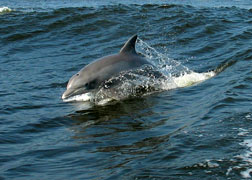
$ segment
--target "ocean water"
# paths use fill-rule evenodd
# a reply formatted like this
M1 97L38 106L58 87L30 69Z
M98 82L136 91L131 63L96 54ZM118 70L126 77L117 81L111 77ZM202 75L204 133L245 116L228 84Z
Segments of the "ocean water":
M0 179L150 179L194 180L201 179L228 179L232 180L251 179L252 175L252 21L252 2L248 0L210 1L205 0L135 1L112 1L50 0L22 1L12 0L6 1L0 0ZM138 81L158 88L158 90L137 96L133 91L127 91L123 98L114 93L115 101L109 102L99 96L99 103L80 101L64 102L61 98L70 77L95 59L118 52L128 38L138 33L137 51L153 64L168 78L161 82L142 79ZM123 85L117 89L118 94L124 89ZM103 95L110 96L108 92L102 91Z

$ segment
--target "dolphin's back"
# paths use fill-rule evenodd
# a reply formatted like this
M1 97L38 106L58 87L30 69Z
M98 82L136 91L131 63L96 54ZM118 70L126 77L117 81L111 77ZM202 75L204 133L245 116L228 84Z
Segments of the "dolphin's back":
M120 72L135 69L140 67L146 64L150 64L149 62L140 56L133 54L126 54L120 53L113 55L104 57L100 59L99 59L83 68L80 72L84 73L90 77L95 77L96 81L102 82L107 80L113 76L117 76ZM95 73L97 75L89 76Z

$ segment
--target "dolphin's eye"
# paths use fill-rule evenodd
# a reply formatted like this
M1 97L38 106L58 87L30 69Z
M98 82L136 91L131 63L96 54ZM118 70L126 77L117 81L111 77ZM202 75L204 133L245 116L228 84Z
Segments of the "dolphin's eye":
M79 73L77 73L76 76L79 76Z

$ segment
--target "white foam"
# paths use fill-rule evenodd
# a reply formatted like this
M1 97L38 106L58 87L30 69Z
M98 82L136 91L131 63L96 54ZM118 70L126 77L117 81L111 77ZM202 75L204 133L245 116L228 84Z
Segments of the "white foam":
M238 156L237 157L241 159L243 162L244 163L239 165L243 167L247 169L245 170L240 172L241 176L244 178L251 178L252 168L251 169L252 165L252 139L249 139L245 140L241 143L239 144L247 148L248 149L245 153Z
M174 77L174 79L173 79L177 86L178 87L185 87L193 85L204 81L214 76L215 76L215 72L211 71L212 72L200 73L193 72L186 74L182 75L178 77Z
M80 111L89 109L93 107L94 105L94 104L88 101L83 102L83 101L79 102L75 102L74 104L75 108L76 111Z
M233 170L231 169L233 168L229 167L226 173L226 176L229 176L230 172Z
M210 160L206 160L207 164L207 167L212 168L214 168L219 167L219 164L215 162L211 162Z
M252 173L252 169L248 169L246 170L241 172L242 177L245 178L251 178L250 172L251 173Z
M239 128L240 133L239 131L238 136L245 136L249 134L249 131L245 129L241 128Z
M102 105L100 106L105 105L110 102L114 100L111 98L105 98L107 99L103 99L96 104L98 105Z
M0 7L0 13L9 12L13 11L9 8L7 7L6 7Z
M242 179L251 179L252 171L252 139L248 138L248 139L243 140L243 142L239 143L243 148L244 150L245 148L244 152L238 155L234 156L234 158L229 160L231 161L229 162L235 163L239 162L239 164L235 166L231 167L228 168L226 174L228 177L230 174L230 173L233 169L241 171L240 172L240 176L241 174ZM242 137L251 137L250 132L252 132L248 129L240 128L233 128L239 130L238 136ZM244 117L246 118L250 118L250 115L248 115Z
M201 162L197 164L193 165L193 167L197 167L208 168L216 168L220 166L217 162L211 162L211 160L206 160L205 162ZM208 170L205 170L206 173L210 173L213 171Z
M245 116L247 118L245 119L251 120L251 114L249 114Z

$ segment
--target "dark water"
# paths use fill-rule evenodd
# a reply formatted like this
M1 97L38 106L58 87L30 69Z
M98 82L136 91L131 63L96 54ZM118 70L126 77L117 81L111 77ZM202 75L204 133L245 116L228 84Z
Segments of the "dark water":
M142 1L136 2L124 1L120 4L116 1L61 1L61 3L54 1L12 1L0 1L0 7L9 7L11 12L0 12L0 179L193 179L250 179L252 175L252 72L251 64L252 54L252 4L250 0L238 1ZM204 72L214 69L222 64L230 64L225 70L213 78L193 86L155 93L148 96L134 98L103 106L95 106L85 110L81 108L84 103L66 103L61 101L61 96L65 89L68 79L81 68L99 57L118 52L125 41L136 32L143 41L170 60L175 60L195 72Z

